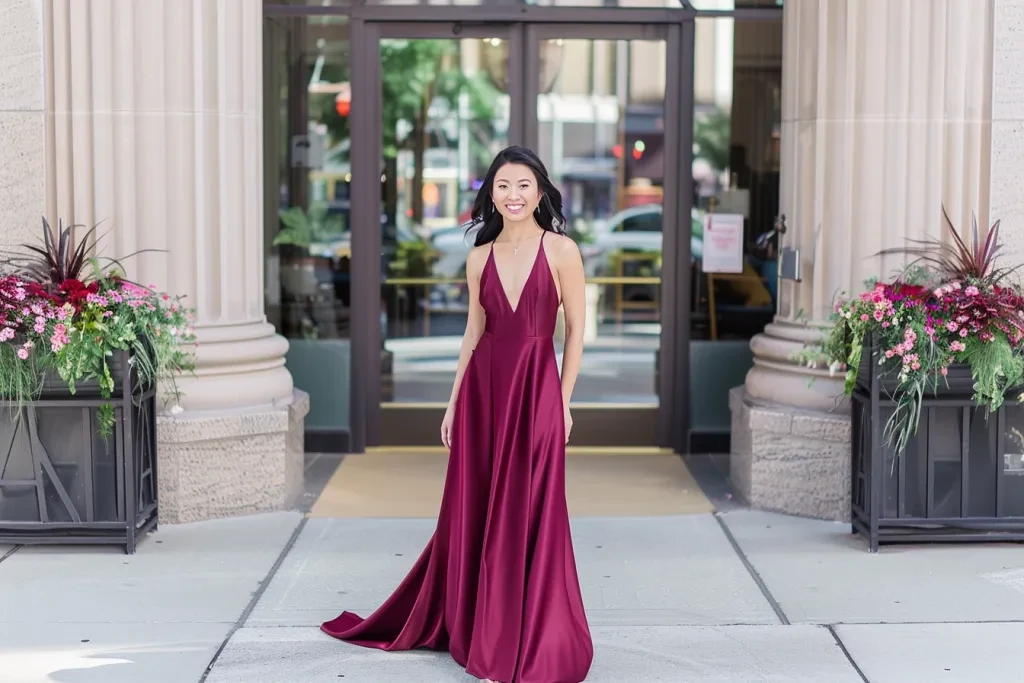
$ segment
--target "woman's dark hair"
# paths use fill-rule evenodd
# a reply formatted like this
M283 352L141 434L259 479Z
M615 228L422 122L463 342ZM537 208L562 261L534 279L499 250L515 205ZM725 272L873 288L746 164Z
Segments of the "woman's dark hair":
M565 235L566 223L562 209L562 199L561 194L551 181L544 165L534 152L526 148L518 146L510 146L502 151L496 156L487 172L472 208L471 219L465 226L467 233L475 227L480 226L475 239L475 247L494 241L503 229L503 217L495 208L491 193L497 172L507 164L518 164L528 166L536 178L542 197L533 217L543 230Z

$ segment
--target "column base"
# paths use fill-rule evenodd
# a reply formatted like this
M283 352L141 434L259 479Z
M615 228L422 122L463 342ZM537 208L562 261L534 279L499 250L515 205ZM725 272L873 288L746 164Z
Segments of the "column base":
M737 491L754 508L828 520L850 521L851 437L849 415L795 407L752 397L743 385L730 391L732 419L730 478Z
M298 504L304 492L304 419L309 409L309 395L296 389L290 405L252 410L230 410L160 416L157 425L158 491L160 522L179 523L291 508Z

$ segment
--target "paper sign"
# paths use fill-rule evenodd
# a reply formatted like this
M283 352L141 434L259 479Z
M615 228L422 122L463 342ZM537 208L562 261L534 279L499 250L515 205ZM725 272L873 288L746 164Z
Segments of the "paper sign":
M706 273L743 273L744 251L743 239L744 231L744 216L740 214L715 214L707 214L704 219L704 228L702 269Z

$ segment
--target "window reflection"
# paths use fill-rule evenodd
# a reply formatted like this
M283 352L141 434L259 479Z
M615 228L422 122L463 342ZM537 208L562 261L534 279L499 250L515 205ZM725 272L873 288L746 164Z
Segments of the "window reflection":
M296 387L311 394L311 410L306 419L307 436L325 435L326 440L311 444L313 448L339 448L349 425L349 352L351 289L350 162L349 115L352 105L350 84L348 26L345 17L303 17L267 16L264 21L264 117L265 191L264 196L265 310L268 321L290 342L286 362Z
M777 241L771 234L778 211L780 147L782 34L781 18L772 21L717 18L698 18L695 23L695 58L692 185L694 215L699 224L700 246L694 249L691 313L691 392L702 399L693 401L692 428L697 432L727 433L730 427L728 390L743 383L752 361L748 340L773 319L777 304ZM705 234L709 217L727 228L730 220L738 227L735 233L719 231L712 236ZM738 265L727 272L708 272L726 256ZM700 2L702 9L730 9L733 3Z

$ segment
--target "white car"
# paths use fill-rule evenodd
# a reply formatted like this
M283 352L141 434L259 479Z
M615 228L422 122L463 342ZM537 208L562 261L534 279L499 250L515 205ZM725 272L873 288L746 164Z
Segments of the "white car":
M627 251L660 253L663 248L663 210L661 205L649 204L625 209L607 219L597 221L592 225L589 237L581 246L587 276L605 275L611 253L622 250ZM691 212L690 231L691 261L701 259L703 248L703 217L697 210Z

